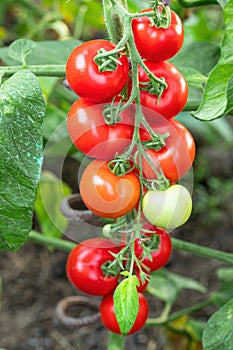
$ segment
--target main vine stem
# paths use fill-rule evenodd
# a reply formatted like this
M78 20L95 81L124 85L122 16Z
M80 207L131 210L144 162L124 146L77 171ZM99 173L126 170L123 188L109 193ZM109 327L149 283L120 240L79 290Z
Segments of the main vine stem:
M202 257L209 258L227 263L233 265L233 254L216 250L214 249L203 246L174 238L172 238L172 242L174 250L179 250L188 252ZM42 245L49 246L56 248L69 253L73 249L78 245L73 242L58 238L49 237L41 234L34 230L29 233L29 240Z

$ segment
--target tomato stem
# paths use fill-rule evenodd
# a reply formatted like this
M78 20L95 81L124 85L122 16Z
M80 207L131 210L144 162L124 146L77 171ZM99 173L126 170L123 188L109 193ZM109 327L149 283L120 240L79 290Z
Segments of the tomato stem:
M199 310L212 304L213 304L213 301L211 299L207 299L190 307L188 307L184 309L177 312L175 312L168 316L168 313L166 312L161 314L159 317L155 318L148 318L146 322L146 325L150 326L163 325L167 324L185 315L188 315L193 312ZM149 287L148 289L148 293L150 291Z
M125 336L110 332L109 333L109 338L108 345L106 350L124 350L125 346L125 342L126 338Z
M231 253L221 251L207 247L201 245L188 242L178 239L172 238L173 249L178 250L184 251L200 256L220 261L233 265L233 254ZM63 251L69 252L77 246L77 243L58 238L49 237L42 234L34 230L32 230L29 235L29 239L34 242L40 244L47 246L52 246Z

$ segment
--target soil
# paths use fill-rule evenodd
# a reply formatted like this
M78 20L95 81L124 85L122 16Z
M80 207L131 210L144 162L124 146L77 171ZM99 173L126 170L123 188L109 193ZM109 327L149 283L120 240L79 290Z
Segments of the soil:
M60 324L56 319L54 310L58 301L67 296L82 294L75 290L67 280L65 272L67 253L56 250L52 251L28 241L17 253L1 252L0 257L0 274L2 281L2 287L0 321L0 348L11 350L105 350L108 339L108 332L102 325L100 321L90 326L71 329ZM219 216L214 220L205 224L205 219L209 214L208 208L201 214L192 216L190 221L180 229L174 232L172 236L217 249L233 253L232 238L232 204L233 194L228 193L223 205L218 208ZM187 253L178 251L174 251L172 258L167 267L172 272L194 278L206 287L210 292L219 288L219 284L217 280L215 270L219 267L228 265L215 260L211 260ZM165 350L169 349L186 350L180 343L172 343L169 348L168 335L161 327L146 327L139 332L127 338L126 349L143 350ZM183 290L177 300L173 312L192 305L202 300L206 297L199 293L188 290ZM206 321L215 309L212 305L192 314L193 317L199 320ZM76 223L71 223L67 233L70 237L74 232L85 239L90 235ZM149 296L150 308L150 316L157 316L161 310L161 303L153 297ZM88 311L83 310L81 316ZM228 172L228 177L232 176Z

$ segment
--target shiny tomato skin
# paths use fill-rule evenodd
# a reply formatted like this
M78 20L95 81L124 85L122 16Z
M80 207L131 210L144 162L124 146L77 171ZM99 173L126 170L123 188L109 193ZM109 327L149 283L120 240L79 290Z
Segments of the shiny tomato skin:
M148 121L152 121L157 118L162 116L168 119L172 118L182 111L187 101L188 97L188 86L186 81L182 74L178 70L174 65L169 62L165 61L159 63L148 61L143 61L146 65L153 74L159 78L164 78L167 84L167 88L163 92L161 96L159 102L157 95L151 94L147 91L140 91L141 104L150 110L144 109L144 115ZM145 82L149 82L149 78L143 69L139 66L139 80L141 83ZM146 85L140 84L142 89ZM151 111L157 112L152 114Z
M102 272L101 266L108 261L113 261L114 257L110 253L110 251L116 254L120 251L122 247L116 245L110 240L102 238L91 238L80 243L71 251L68 257L66 268L67 277L74 287L87 294L99 296L105 295L112 292L116 287L118 283L118 279L119 275L113 276L107 276Z
M183 43L184 37L184 32L182 22L179 16L175 12L171 10L171 22L169 27L165 29L156 27L152 25L148 17L141 17L133 19L132 23L132 27L133 31L135 44L141 56L146 59L150 61L159 62L167 60L173 57L181 48ZM142 12L148 12L152 10L152 8L141 11Z
M150 223L161 228L168 230L172 230L178 227L183 225L189 218L191 214L192 210L192 199L191 195L189 191L185 186L178 184L174 184L162 191L160 190L155 191L150 189L143 197L142 204L142 210L145 217Z
M85 205L94 213L99 216L109 218L118 218L130 212L137 204L140 196L140 183L136 174L132 172L120 177L111 172L108 167L108 163L100 160L93 160L86 168L81 176L80 185L80 194Z
M108 71L100 72L97 64L95 63L94 58L102 47L107 51L111 51L115 48L114 44L106 40L97 39L88 41L78 46L73 50L68 58L66 65L66 78L72 90L81 97L90 101L98 103L111 101L113 97L117 95L123 88L127 82L129 67L127 57L122 54L118 59L120 62L114 71Z
M159 164L166 178L170 180L171 184L182 178L191 168L195 157L196 151L195 142L190 132L183 124L178 121L173 119L167 120L162 119L149 124L154 131L163 134L169 133L165 141L166 142L165 146L158 151L151 149L144 150L157 170L159 169ZM147 179L156 179L157 177L155 173L149 164L145 157L143 157L142 162L143 176ZM140 133L141 141L149 141L151 138L149 134L145 129L141 128Z
M117 154L121 154L127 146L128 147L132 139L134 129L133 126L133 116L131 110L128 109L120 114L121 121L116 124L111 126L105 123L105 122L102 114L106 104L95 104L80 98L74 102L71 107L68 114L67 125L69 134L73 142L78 149L89 157L93 158L109 160L113 159Z
M109 294L105 296L104 296L101 302L100 307L100 312L101 320L105 327L111 331L115 333L121 334L120 330L115 314L114 307L113 294ZM137 317L133 326L127 335L133 334L134 333L141 329L144 325L147 319L149 311L149 308L147 300L143 294L139 293L139 311Z
M142 266L145 266L150 269L151 272L159 269L163 267L169 260L171 256L172 250L172 244L170 236L165 230L159 229L158 231L156 228L155 234L159 235L160 241L158 247L154 252L152 249L151 253L152 261L148 257L144 258L141 262ZM143 250L141 246L140 239L135 240L135 253L140 260L141 255L143 254Z

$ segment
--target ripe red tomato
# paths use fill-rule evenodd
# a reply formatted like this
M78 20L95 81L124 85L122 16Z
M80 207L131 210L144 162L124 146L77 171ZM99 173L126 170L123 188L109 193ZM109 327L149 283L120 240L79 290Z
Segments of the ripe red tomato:
M165 177L169 179L171 183L173 183L180 179L188 172L192 165L195 157L196 149L194 140L188 129L181 123L173 119L167 120L160 118L151 123L150 125L155 133L157 132L161 134L169 133L169 135L166 139L166 145L158 151L151 149L145 150L146 154L157 170L159 169L159 164L165 176ZM147 179L156 179L157 177L147 160L143 156L142 165L143 176ZM141 128L140 133L141 141L147 141L151 139L151 137L145 129Z
M115 333L121 334L120 330L115 314L114 307L113 294L109 294L105 296L104 296L101 302L100 307L100 314L102 322L106 328ZM147 299L145 298L143 294L139 293L139 311L137 317L133 326L127 335L135 333L143 327L147 319L149 310Z
M121 177L117 176L110 171L108 167L108 163L100 160L94 160L87 166L82 175L80 183L80 193L83 201L90 210L98 216L110 218L117 218L126 214L132 210L138 202L140 195L140 183L138 178L135 173L131 172Z
M102 47L107 51L111 51L115 48L114 44L106 40L94 40L88 41L78 46L73 50L68 58L66 65L66 77L71 88L77 95L90 101L98 103L111 101L113 97L117 95L123 88L127 81L129 68L127 57L123 53L118 59L120 62L114 71L108 71L100 72L97 64L95 63L94 58Z
M165 230L159 229L158 230L155 226L155 230L154 233L158 235L159 235L160 241L157 249L153 251L152 249L151 254L152 260L149 259L149 257L144 258L141 263L143 267L144 266L145 266L149 268L151 272L159 269L165 265L168 261L171 255L172 249L172 244L170 236ZM143 253L143 249L141 245L140 239L136 239L135 242L135 252L136 256L140 259L141 258Z
M104 295L112 292L117 287L119 275L113 276L106 276L101 269L102 265L109 261L113 261L115 259L109 252L118 253L122 247L116 245L110 240L102 238L92 238L82 242L72 250L68 257L66 268L67 277L74 286L83 292L92 295Z
M157 118L157 114L168 119L172 118L182 111L187 101L188 95L188 86L183 76L177 69L174 65L166 61L158 63L148 61L144 61L146 65L153 74L159 78L163 77L168 85L161 95L159 102L157 95L149 93L149 91L140 91L141 104L149 109L149 112L144 108L144 115L148 121ZM149 82L149 78L143 69L139 66L139 80L141 83L145 82ZM140 85L141 88L145 88L145 85L141 84ZM157 113L151 113L151 111L155 111Z
M180 50L183 43L184 38L184 34L182 22L178 15L173 11L171 9L171 22L169 27L165 29L161 28L157 28L156 26L152 25L150 19L147 17L142 17L133 19L132 23L132 27L134 36L135 44L141 56L146 59L150 61L158 62L167 60L171 58ZM140 12L148 12L152 10L152 7L147 9Z
M132 124L133 118L130 109L128 109L120 114L121 120L115 125L111 126L106 124L102 115L105 105L103 104L97 104L97 105L80 98L74 102L69 111L67 123L68 127L68 131L71 138L76 147L82 152L88 156L94 158L109 160L113 159L117 154L121 154L130 143L132 138L134 129Z

